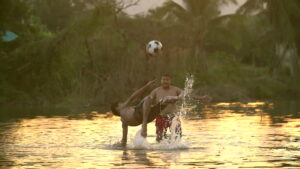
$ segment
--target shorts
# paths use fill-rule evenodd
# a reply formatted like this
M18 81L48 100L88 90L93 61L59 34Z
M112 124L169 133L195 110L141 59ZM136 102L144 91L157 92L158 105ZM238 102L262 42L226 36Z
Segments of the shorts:
M167 129L169 128L171 132L171 127L173 119L175 116L175 114L171 114L162 116L161 115L157 116L155 125L156 127L156 135L157 133L156 139L158 142L162 140L163 139L167 138ZM177 125L175 127L175 133L177 133L180 139L182 137L182 133L181 122L179 121Z

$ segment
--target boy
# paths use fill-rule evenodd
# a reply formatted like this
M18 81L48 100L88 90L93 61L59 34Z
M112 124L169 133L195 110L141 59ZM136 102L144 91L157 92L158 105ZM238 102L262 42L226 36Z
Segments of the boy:
M140 96L148 89L155 85L155 80L149 82L144 86L133 93L126 101L122 102L117 102L111 105L111 110L113 114L121 117L123 131L121 144L122 146L126 146L127 140L128 126L137 126L141 124L142 124L142 130L141 134L143 137L147 137L147 123L153 121L168 104L172 104L178 100L178 97L165 97L163 98L154 105L152 107L152 99L151 99L147 96L143 99L141 101L138 105L134 106L132 106L133 101Z
M178 99L183 98L183 90L177 87L172 85L171 80L171 76L167 74L164 74L161 78L161 86L156 88L150 93L149 97L152 101L150 102L157 103L163 98L172 96ZM156 130L156 138L157 142L159 142L167 136L167 129L171 127L173 118L175 117L175 113L176 109L175 102L172 103L167 105L163 111L160 111L160 113L156 118L156 124L155 122ZM212 99L208 96L199 96L192 93L190 93L189 96L194 99L199 100L203 102L210 102L211 100ZM177 133L181 136L182 134L181 125L180 121L178 121L178 125L176 126L175 131Z

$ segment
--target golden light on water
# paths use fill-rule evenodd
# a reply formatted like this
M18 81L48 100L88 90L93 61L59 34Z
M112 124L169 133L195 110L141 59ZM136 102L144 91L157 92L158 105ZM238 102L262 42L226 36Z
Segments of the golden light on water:
M266 113L255 113L258 111L264 111L258 106L264 106L262 102L244 104L240 107L247 105L255 110L253 114L235 113L233 109L224 109L204 108L202 114L204 118L188 119L183 119L183 140L189 144L188 149L172 149L166 150L154 149L150 150L118 149L112 147L112 144L120 140L122 131L121 125L119 117L112 117L109 115L98 115L94 112L94 117L90 119L70 119L66 117L38 117L31 119L24 119L20 121L9 124L9 129L1 131L1 156L5 157L5 160L17 168L40 168L44 167L53 168L120 168L124 167L137 168L151 167L158 168L164 167L169 168L189 168L193 167L214 168L234 168L241 167L252 168L281 167L283 162L295 166L299 163L294 159L300 156L300 145L298 140L300 135L299 127L300 125L299 119L287 118L285 123L279 125L273 125L271 116ZM155 130L154 123L150 123L148 130L148 140L151 144L155 144ZM128 143L132 144L131 139L141 127L130 127ZM220 103L211 107L231 106L231 103Z
M263 102L247 102L249 103L233 102L229 103L223 102L219 102L221 103L214 104L213 107L232 107L237 106L247 108L262 106L264 106L273 107L274 105L273 103Z

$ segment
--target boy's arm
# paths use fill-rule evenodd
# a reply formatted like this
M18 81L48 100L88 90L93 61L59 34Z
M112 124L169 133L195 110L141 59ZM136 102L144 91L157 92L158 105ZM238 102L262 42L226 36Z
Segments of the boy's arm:
M203 102L207 102L206 103L211 101L212 99L212 98L206 95L202 96L197 95L193 93L189 93L191 94L188 94L188 96L196 100L199 100ZM180 93L178 97L181 99L183 99L184 95L184 91L180 89L178 89L178 93L179 91Z
M157 88L153 90L152 90L150 94L149 95L150 101L151 99L151 104L154 103L154 102L156 98L156 93L158 88Z
M122 142L121 140L122 146L124 146L125 147L127 143L127 139L128 127L123 121L122 123L123 132L122 137Z
M183 89L177 88L176 92L178 97L181 98L182 98L184 93L183 92L185 91L181 90Z
M155 80L151 80L153 81L150 81L144 86L136 91L126 100L124 105L128 106L128 105L132 103L134 99L135 99L141 95L149 88L150 88L155 84Z
M189 96L194 99L199 100L205 103L207 103L211 101L212 99L212 98L206 95L202 96L201 96L191 93Z
M176 94L177 92L178 99L183 99L184 95L184 91L182 89L178 88L177 89Z

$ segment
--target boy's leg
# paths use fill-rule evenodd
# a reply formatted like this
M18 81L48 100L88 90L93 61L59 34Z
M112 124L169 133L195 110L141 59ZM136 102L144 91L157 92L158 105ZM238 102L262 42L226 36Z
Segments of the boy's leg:
M162 116L158 116L156 119L155 123L156 129L156 141L159 142L162 140L164 127Z
M127 143L127 139L128 127L125 123L122 123L122 127L123 131L122 136L122 141L121 142L122 146L124 146L125 147Z
M142 130L141 134L143 137L147 137L147 129L148 117L150 112L151 106L151 101L148 97L146 98L145 99L143 103L143 117L142 126Z
M161 116L159 115L156 119L156 138L157 142L159 142L164 138L166 138L167 128L167 118L163 116Z

